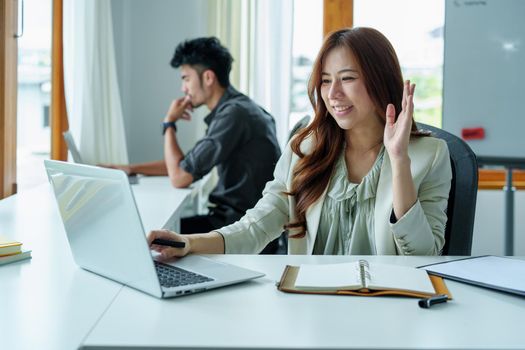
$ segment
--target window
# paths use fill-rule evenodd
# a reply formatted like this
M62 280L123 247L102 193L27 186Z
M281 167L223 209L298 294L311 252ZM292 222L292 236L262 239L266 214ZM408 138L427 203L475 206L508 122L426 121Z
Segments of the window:
M19 192L45 182L46 178L44 167L42 161L49 157L51 143L49 121L51 58L51 0L24 0L24 35L19 39L18 68L17 136L17 180Z
M321 46L322 42L323 0L294 0L294 16L292 62L291 102L290 106L289 131L303 117L307 115L313 116L313 112L307 94L307 85L314 60Z
M50 106L48 105L44 105L43 108L43 117L42 126L43 128L50 127Z
M380 31L391 41L398 55L404 78L416 83L416 92L414 97L415 109L414 118L418 121L438 127L442 126L442 87L444 15L444 0L428 0L424 1L416 0L354 0L354 26L365 26L372 27Z

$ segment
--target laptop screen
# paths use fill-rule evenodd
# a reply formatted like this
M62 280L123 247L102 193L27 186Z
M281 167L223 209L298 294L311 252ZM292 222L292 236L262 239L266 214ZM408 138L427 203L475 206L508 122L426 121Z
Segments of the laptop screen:
M70 131L65 131L64 133L63 131L63 136L68 148L69 152L70 152L74 162L80 164L87 164L82 157L79 151L72 135ZM128 176L128 180L130 184L138 184L138 178L136 174L131 174L129 175Z
M83 160L77 147L73 137L70 131L65 131L64 133L63 131L63 136L68 148L75 163L84 164L86 163Z
M46 160L45 165L54 193L70 246L76 263L83 268L154 295L159 295L161 292L142 224L126 174L118 170Z

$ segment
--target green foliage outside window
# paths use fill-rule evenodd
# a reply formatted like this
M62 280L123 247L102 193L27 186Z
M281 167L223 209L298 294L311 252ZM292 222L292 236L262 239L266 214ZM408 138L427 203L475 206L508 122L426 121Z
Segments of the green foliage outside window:
M415 105L414 117L417 122L421 122L430 125L438 127L442 127L442 69L440 66L439 68L424 72L405 72L405 77L411 80L411 82L416 84L416 89L414 101Z

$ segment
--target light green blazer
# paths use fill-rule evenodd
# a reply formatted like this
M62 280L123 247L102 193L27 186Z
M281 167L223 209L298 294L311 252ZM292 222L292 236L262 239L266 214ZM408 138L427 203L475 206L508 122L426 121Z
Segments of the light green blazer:
M418 200L410 210L393 225L390 221L393 203L392 186L392 173L388 153L385 152L376 194L374 228L376 255L439 255L444 245L444 234L447 217L446 212L449 191L452 176L448 148L443 140L432 137L411 137L408 150L411 161L411 171L418 196ZM299 158L291 149L289 143L277 164L274 173L274 180L268 182L263 192L263 196L253 209L249 210L237 223L216 230L224 236L226 253L258 253L271 241L282 233L284 224L295 221L295 199L283 193L291 191L294 167ZM306 211L307 232L304 238L289 238L288 243L288 254L312 254L319 223L322 208L326 193L326 189L322 196ZM312 138L308 138L300 145L303 153L308 154L312 147Z

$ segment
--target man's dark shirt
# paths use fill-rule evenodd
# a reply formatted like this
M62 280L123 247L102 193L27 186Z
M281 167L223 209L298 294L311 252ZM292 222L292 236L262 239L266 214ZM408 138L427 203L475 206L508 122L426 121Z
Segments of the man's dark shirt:
M217 166L219 179L216 187L210 195L209 199L211 203L231 208L242 215L249 209L254 207L256 203L261 197L263 188L267 182L273 179L273 171L281 152L277 141L275 122L272 116L246 96L237 91L231 86L226 89L217 105L204 120L208 126L205 137L199 141L186 155L180 164L181 168L192 175L195 182L207 174L213 167Z

